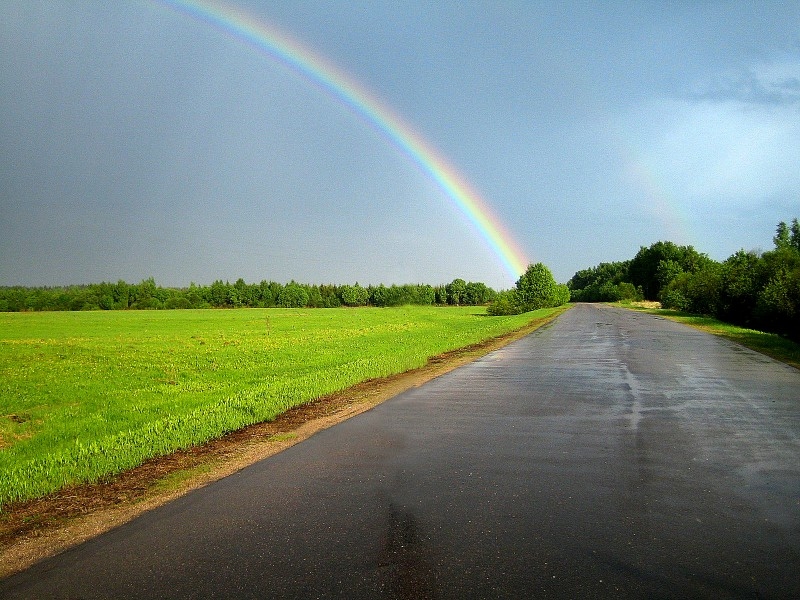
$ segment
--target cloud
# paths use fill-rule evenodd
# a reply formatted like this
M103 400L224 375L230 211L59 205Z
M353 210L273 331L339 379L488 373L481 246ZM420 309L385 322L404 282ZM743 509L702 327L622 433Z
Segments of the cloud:
M800 105L800 60L787 59L782 61L762 63L723 73L699 86L699 91L692 96L694 100L702 102L723 102L734 101L751 104L786 105Z
M659 98L639 106L624 119L624 127L633 141L634 153L645 167L658 175L671 197L691 210L699 204L706 206L735 206L746 209L769 199L782 202L800 196L800 177L797 170L800 159L800 60L786 59L750 65L735 72L729 70L708 78L702 86L703 91L686 98Z
M768 246L775 222L793 217L800 197L800 123L796 102L758 102L751 100L718 97L713 99L659 99L643 104L620 119L624 142L627 147L627 170L634 175L627 181L634 198L646 199L667 236L683 243L690 243L720 261L741 247L747 249Z

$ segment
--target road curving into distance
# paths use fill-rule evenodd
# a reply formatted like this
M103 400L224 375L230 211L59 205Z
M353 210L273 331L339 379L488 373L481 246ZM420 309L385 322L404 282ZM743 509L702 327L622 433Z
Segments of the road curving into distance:
M577 305L550 325L479 360L401 395L291 448L0 582L1 598L522 598L632 597L649 598L798 598L800 587L800 371L716 337L646 314L595 305Z

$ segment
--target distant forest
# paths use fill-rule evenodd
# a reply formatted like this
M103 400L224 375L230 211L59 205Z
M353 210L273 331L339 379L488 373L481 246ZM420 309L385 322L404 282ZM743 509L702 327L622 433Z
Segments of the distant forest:
M648 247L642 247L633 259L621 262L605 263L577 272L567 284L573 301L596 302L635 300L660 301L663 307L696 314L708 315L730 323L783 335L800 342L800 224L796 217L789 226L784 222L779 223L773 238L774 249L762 252L740 250L722 262L717 262L689 246L679 246L671 242L658 242Z
M362 287L357 283L353 285L310 285L293 282L284 285L270 280L251 285L240 279L233 283L216 281L210 285L197 285L193 283L187 288L158 287L152 277L137 284L130 284L123 281L61 287L0 287L0 312L154 309L227 308L253 307L322 308L369 306L382 307L406 305L486 305L496 298L497 292L484 284L455 279L451 283L434 287L430 285L383 285Z

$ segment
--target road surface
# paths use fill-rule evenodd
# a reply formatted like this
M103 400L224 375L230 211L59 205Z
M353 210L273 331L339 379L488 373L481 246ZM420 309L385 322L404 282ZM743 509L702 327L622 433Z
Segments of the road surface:
M725 341L657 317L601 306L577 305L552 324L484 358L401 395L280 454L186 496L0 583L1 598L575 598L598 597L683 598L800 598L800 372Z

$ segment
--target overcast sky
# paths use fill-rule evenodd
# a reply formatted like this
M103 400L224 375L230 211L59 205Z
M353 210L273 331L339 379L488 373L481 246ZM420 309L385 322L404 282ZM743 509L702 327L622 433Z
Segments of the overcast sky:
M507 289L515 282L467 219L417 165L338 99L254 47L155 1L0 1L0 284L49 285L155 278L158 284L174 286L230 280L324 283L446 283L457 277ZM584 2L256 0L235 2L252 15L281 29L367 86L439 151L477 189L533 263L543 261L563 283L579 269L633 257L639 248L662 239L690 245L720 261L739 249L769 249L776 222L800 216L800 2Z

